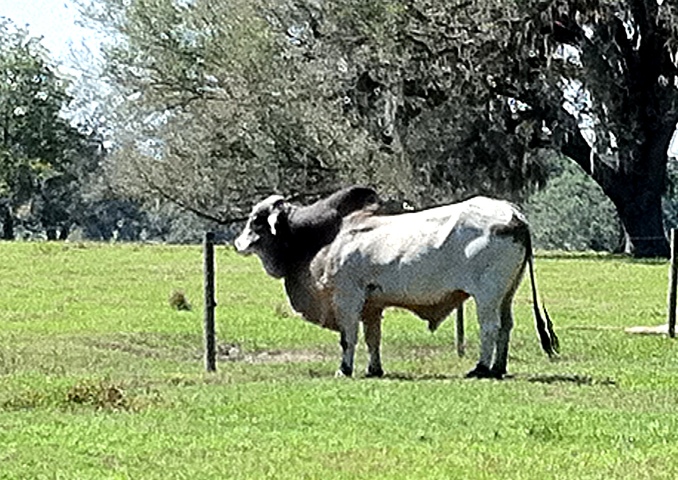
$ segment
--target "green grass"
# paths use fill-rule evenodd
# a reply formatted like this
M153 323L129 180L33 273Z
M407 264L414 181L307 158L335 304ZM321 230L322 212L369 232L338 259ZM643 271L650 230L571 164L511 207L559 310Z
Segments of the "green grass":
M539 349L532 319L528 283L522 285L515 303L516 320L509 365L513 377L501 382L463 379L478 357L478 335L472 304L467 307L467 358L459 359L454 352L454 322L448 321L432 336L424 322L398 310L386 313L383 344L386 379L333 379L340 358L337 335L297 319L287 307L281 283L265 276L257 259L237 257L229 248L217 248L217 321L220 355L217 374L204 374L202 355L202 260L200 247L35 243L0 243L0 475L0 479L339 478L573 478L678 478L678 382L675 341L661 337L630 336L623 331L626 326L662 324L665 320L668 263L633 261L619 257L588 255L539 255L536 263L539 288L560 336L562 355L550 362ZM179 289L194 307L191 311L172 310L168 298ZM367 357L362 344L356 366L364 370Z

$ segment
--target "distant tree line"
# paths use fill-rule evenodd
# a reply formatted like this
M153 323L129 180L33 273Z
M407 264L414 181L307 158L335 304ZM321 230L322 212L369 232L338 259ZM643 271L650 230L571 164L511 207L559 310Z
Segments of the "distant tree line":
M106 171L106 162L110 153L106 147L101 125L90 123L73 123L66 115L74 100L69 93L69 82L62 77L39 40L5 19L0 19L0 238L10 240L36 237L51 240L64 240L71 235L92 240L138 240L144 238L172 241L196 241L201 234L187 231L189 224L199 230L204 227L199 220L189 217L172 205L147 203L119 192Z
M537 229L546 224L550 233L538 237L545 246L621 250L639 257L668 255L664 221L674 217L668 148L678 120L678 15L675 3L646 0L581 1L505 0L437 2L433 0L222 0L80 0L85 17L106 34L102 77L110 89L96 101L106 112L106 122L74 127L61 119L62 127L73 128L69 157L4 148L26 165L11 171L29 172L31 188L19 188L16 178L3 197L14 220L29 206L41 225L93 225L77 215L106 221L107 226L81 227L89 235L94 233L178 240L179 224L197 225L206 219L224 223L243 217L254 201L276 191L307 202L348 182L376 185L384 195L424 207L480 194L506 197L527 205ZM49 98L61 108L69 104L65 89L54 88ZM31 158L45 159L52 173L48 176ZM102 130L110 141L110 151L103 147ZM79 206L60 211L57 204ZM41 200L44 190L52 203Z
M15 27L6 20L0 19L0 221L2 225L2 238L9 240L14 239L18 230L41 229L49 239L66 238L71 226L82 211L82 186L89 181L89 175L102 157L101 140L96 133L73 126L61 115L69 100L66 83L57 73L37 39L29 37L28 33Z

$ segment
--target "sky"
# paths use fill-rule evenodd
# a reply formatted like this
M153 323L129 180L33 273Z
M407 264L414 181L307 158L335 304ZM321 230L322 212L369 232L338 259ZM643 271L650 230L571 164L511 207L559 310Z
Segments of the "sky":
M99 47L96 32L75 24L79 17L77 5L71 0L0 0L0 16L10 18L18 27L27 27L31 35L37 37L43 37L42 43L50 52L52 58L63 64L67 64L72 46L76 50L84 50L83 44L95 53Z

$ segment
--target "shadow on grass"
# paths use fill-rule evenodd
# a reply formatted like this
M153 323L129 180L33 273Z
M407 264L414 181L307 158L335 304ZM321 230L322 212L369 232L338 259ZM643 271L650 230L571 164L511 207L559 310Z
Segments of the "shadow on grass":
M403 381L434 381L438 380L447 381L453 380L462 381L475 381L482 380L503 382L508 381L512 381L547 384L573 384L583 386L603 385L616 386L616 381L609 378L596 378L586 375L568 374L520 375L508 374L502 380L490 379L467 379L465 375L439 374L415 374L395 372L385 374L384 379L388 380Z
M606 378L595 378L587 375L567 374L555 374L551 375L535 375L526 377L525 380L532 383L557 384L569 383L581 386L592 386L596 385L615 386L617 385L616 381L608 377Z
M617 382L613 379L608 377L602 378L596 378L588 375L568 374L539 374L535 375L511 374L506 375L502 380L490 379L467 379L464 374L422 374L402 372L387 372L383 378L369 378L363 375L358 375L354 377L357 380L378 381L413 382L436 381L463 381L474 382L472 381L522 382L548 384L573 384L579 386L616 386ZM313 378L332 378L335 374L325 371L309 370L309 375Z
M446 374L416 374L401 372L389 372L382 378L386 380L401 381L458 381L465 380L464 375Z
M458 381L464 379L463 375L445 374L416 374L400 372L387 372L382 378L372 377L368 377L364 374L354 374L351 380L366 381L402 381L406 382L427 381L449 381L454 380ZM334 371L329 371L309 370L309 376L312 378L321 378L330 379L335 377ZM342 381L342 379L337 379L338 381Z

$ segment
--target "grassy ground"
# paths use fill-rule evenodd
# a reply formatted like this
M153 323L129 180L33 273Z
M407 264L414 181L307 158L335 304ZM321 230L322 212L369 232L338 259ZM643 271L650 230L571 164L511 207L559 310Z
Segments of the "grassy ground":
M423 322L400 311L389 311L384 326L384 379L333 379L340 357L337 335L296 319L287 306L280 283L265 276L256 258L242 259L223 246L217 250L217 315L220 357L217 374L202 373L202 264L200 247L2 243L0 273L0 479L207 478L574 478L678 478L678 383L675 342L662 337L629 336L623 327L664 323L668 265L664 262L636 262L616 257L540 255L537 259L538 284L561 339L562 356L551 362L539 350L525 281L516 300L516 323L509 368L514 377L504 381L462 379L478 357L478 339L472 304L467 307L468 357L459 360L453 350L454 322L448 321L432 336ZM167 301L174 290L182 290L195 308L182 312L171 309ZM364 369L367 357L362 346L356 364Z

